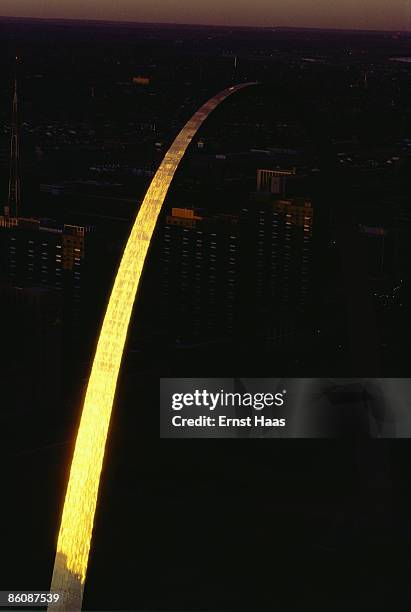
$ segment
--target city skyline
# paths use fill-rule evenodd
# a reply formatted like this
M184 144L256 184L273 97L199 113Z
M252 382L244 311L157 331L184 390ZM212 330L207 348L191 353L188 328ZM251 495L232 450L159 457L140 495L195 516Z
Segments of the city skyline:
M2 17L97 20L149 23L170 23L196 25L275 27L297 27L363 30L393 30L410 31L411 0L394 0L389 4L382 0L346 0L336 6L332 6L324 0L281 0L274 6L267 0L258 0L251 5L243 1L237 2L230 0L191 3L187 0L158 0L154 3L147 0L140 0L137 8L131 0L120 0L115 6L106 0L98 3L93 0L82 2L75 0L56 4L53 0L44 0L38 4L30 0L20 0L18 8L13 0L5 0L0 11Z
M1 477L9 496L2 509L4 564L0 605L30 605L35 594L48 593L49 612L116 610L268 611L294 612L314 603L317 612L347 609L357 612L410 609L407 483L411 413L408 408L411 292L411 213L410 206L411 122L410 35L404 32L282 28L227 27L0 17L3 76L2 129L0 133L0 289L3 326L1 444L5 457ZM39 0L38 11L67 8L69 0ZM165 19L166 0L151 0ZM269 565L249 562L272 553ZM242 439L228 453L226 439ZM97 3L84 0L85 12ZM206 2L196 1L192 14Z

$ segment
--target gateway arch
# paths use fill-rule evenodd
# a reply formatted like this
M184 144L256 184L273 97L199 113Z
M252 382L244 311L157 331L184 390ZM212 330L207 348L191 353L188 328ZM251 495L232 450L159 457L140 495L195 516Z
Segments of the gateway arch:
M61 521L51 586L51 591L61 595L59 603L51 606L51 610L81 611L83 591L86 575L101 473L111 414L129 325L144 264L158 217L175 173L187 149L198 130L213 110L228 97L241 90L257 84L255 81L236 85L223 90L202 105L181 130L168 150L147 191L126 244L114 282L101 329L85 396L70 472Z

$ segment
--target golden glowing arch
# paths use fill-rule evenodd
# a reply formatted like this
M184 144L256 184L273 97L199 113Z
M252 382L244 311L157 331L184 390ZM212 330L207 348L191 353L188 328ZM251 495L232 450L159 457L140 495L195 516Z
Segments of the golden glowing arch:
M242 83L224 90L205 103L192 117L177 136L160 165L148 189L131 231L116 276L99 337L85 398L74 452L63 510L51 586L51 591L61 593L60 603L52 606L54 612L58 610L71 611L81 610L83 590L86 574L101 472L107 436L119 372L128 329L143 267L159 214L176 170L196 132L211 112L226 98L236 92L257 83Z

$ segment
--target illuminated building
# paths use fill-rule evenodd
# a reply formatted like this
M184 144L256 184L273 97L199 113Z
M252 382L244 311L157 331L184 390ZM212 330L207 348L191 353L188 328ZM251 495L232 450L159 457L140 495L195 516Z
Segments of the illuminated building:
M209 213L198 210L173 207L159 230L158 259L155 287L149 312L156 310L156 334L161 333L167 341L182 347L204 343L229 340L238 343L247 342L257 338L270 346L289 344L296 329L300 327L311 287L313 207L310 200L297 198L252 204L235 214Z
M276 344L290 344L294 333L301 325L304 319L303 315L309 294L312 269L313 209L311 201L306 199L294 198L283 200L278 200L265 206L259 204L247 213L254 218L257 233L256 258L256 272L254 284L258 311L258 319L261 331L259 333L266 337L267 341ZM276 316L271 316L274 309Z
M92 231L90 227L62 224L46 219L4 217L0 215L0 242L2 254L2 267L8 278L17 283L27 285L34 285L38 284L58 287L62 285L64 271L72 271L75 278L80 276L81 268L85 255L85 245L86 235Z
M192 117L177 136L160 165L147 191L125 247L108 304L98 342L84 402L71 468L62 516L51 586L51 590L62 594L61 604L53 605L53 610L80 610L90 547L101 472L113 403L128 329L143 267L160 211L177 168L198 129L217 106L232 94L255 83L244 83L224 90L205 103Z
M295 168L285 170L281 169L257 169L257 192L266 192L280 195L284 195L286 177L295 176L296 174L296 168Z
M42 286L64 291L70 290L74 304L80 300L82 276L84 267L87 238L91 231L90 227L62 224L46 219L0 217L0 254L2 265L2 276L15 286L24 287Z
M159 278L160 295L159 304L160 325L164 324L164 333L178 343L209 341L232 336L235 327L236 311L236 300L239 290L239 272L241 248L241 238L239 216L219 214L207 215L188 209L172 208L171 214L167 215L161 231Z
M59 294L60 314L63 323L66 350L73 350L77 337L82 337L87 323L82 310L87 303L90 290L92 260L96 255L92 246L93 236L92 227L62 224L49 219L42 219L0 216L0 278L4 287L8 286L12 292L16 286L20 291L31 288L40 288L52 290Z

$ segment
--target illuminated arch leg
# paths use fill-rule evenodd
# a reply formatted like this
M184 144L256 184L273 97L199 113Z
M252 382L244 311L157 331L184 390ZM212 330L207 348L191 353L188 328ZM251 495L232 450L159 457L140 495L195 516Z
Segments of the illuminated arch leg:
M167 152L148 189L128 239L116 276L99 337L85 398L74 452L63 510L51 586L51 591L61 593L60 603L51 607L54 612L58 610L73 611L81 610L83 590L86 574L101 472L111 414L122 357L133 307L143 267L157 220L172 179L181 160L198 129L213 110L230 95L255 83L244 83L224 90L209 100L197 111L180 132Z

